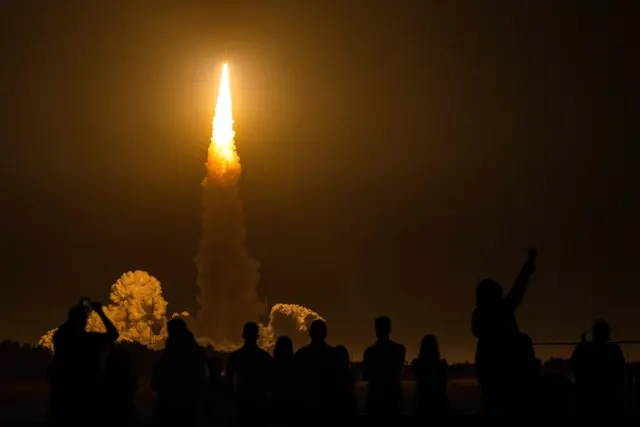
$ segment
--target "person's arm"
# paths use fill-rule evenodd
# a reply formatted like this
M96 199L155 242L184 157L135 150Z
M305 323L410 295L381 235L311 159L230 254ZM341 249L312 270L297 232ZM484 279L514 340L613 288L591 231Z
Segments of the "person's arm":
M154 390L159 391L162 387L163 382L164 378L164 363L165 353L162 353L159 360L155 363L152 374L151 379L151 388Z
M579 371L582 366L584 362L585 352L586 354L588 344L585 340L576 345L571 355L569 360L569 364L570 368L574 374Z
M530 249L528 259L523 266L510 292L506 295L505 300L506 304L511 310L515 310L519 305L523 299L526 292L529 280L536 267L535 262L537 255L537 249Z
M101 304L93 301L92 306L93 310L96 312L105 326L106 330L105 336L107 337L110 342L115 342L119 337L119 332L105 313Z
M227 360L227 364L225 372L225 377L227 382L233 391L235 391L235 381L236 369L235 353L231 353Z
M54 354L58 353L61 348L62 346L63 348L63 339L61 329L59 329L54 332L52 340L53 342L53 348Z
M131 375L130 380L130 391L135 394L139 389L139 384L136 376L135 375Z
M626 382L626 363L624 355L621 349L618 345L614 344L614 359L615 373L616 381L620 384L624 385Z
M481 317L478 311L478 309L475 309L472 316L472 332L475 338L481 338L482 334L481 323Z
M266 373L265 371L265 379L267 386L267 388L268 392L272 392L271 387L270 385L273 384L274 378L274 365L273 360L270 355L266 352L265 351L264 361Z
M370 381L371 375L371 368L370 363L371 365L370 354L370 349L365 350L365 351L363 355L362 372L362 380L366 382Z
M415 380L417 381L421 376L419 359L415 358L414 358L411 363L411 367L414 379Z
M449 375L449 367L448 363L446 359L441 359L440 363L440 367L442 376L445 381L448 379Z
M406 350L404 346L405 345L399 345L398 357L397 374L399 376L401 376L404 368L406 356Z

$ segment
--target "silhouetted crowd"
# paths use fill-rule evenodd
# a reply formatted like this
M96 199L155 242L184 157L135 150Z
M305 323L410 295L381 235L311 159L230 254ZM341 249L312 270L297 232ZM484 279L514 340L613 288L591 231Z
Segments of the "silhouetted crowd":
M347 347L327 345L327 325L322 320L314 321L309 328L310 343L296 351L290 337L280 335L271 355L258 346L259 326L252 322L245 323L242 333L244 345L229 355L226 363L200 346L182 319L172 319L168 324L168 340L153 373L151 386L157 393L155 421L163 425L285 425L301 423L319 425L354 420L360 413L355 394L356 381ZM543 375L530 337L519 330L515 312L524 297L529 279L535 269L536 251L530 250L528 258L510 291L504 296L501 285L491 280L483 280L476 289L476 306L472 318L472 331L477 340L476 361L477 377L482 393L484 415L505 417L547 415L568 415L571 406L581 415L619 415L624 412L626 381L625 360L619 347L612 342L607 323L598 319L593 328L591 341L584 339L575 349L571 361L576 384L561 376ZM114 347L119 333L98 304L85 300L71 309L67 320L54 335L55 356L49 372L50 394L49 418L52 424L69 426L79 422L131 425L136 423L134 400L138 385L128 353ZM376 342L365 350L362 365L362 378L368 386L364 408L365 419L373 423L392 424L403 416L403 390L401 379L406 357L404 346L391 340L392 321L387 316L375 319ZM426 334L421 343L419 353L411 364L416 386L410 419L420 422L451 415L447 392L449 365L440 355L437 337ZM106 333L86 333L87 317L92 312L98 313L106 328Z

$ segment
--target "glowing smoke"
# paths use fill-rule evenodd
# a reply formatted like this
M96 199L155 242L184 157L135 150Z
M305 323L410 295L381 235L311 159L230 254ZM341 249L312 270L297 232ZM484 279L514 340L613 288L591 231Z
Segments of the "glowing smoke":
M308 341L308 330L311 324L315 320L324 320L319 314L303 306L292 304L277 304L272 307L270 314L269 325L261 327L261 331L260 343L262 347L268 349L272 348L276 340L279 336L286 335L292 338L294 344L300 344Z
M166 312L167 303L163 297L161 284L155 277L143 271L125 272L111 287L110 304L104 307L105 313L120 333L119 341L132 341L151 346L164 340L167 336L166 325L167 321ZM92 313L88 320L86 330L90 332L105 332L105 327L97 314ZM50 331L40 339L39 344L53 351L53 335L55 329ZM187 312L180 315L188 315ZM178 316L178 313L171 316Z
M238 193L237 182L240 176L241 168L235 146L228 64L224 64L213 124L213 129L206 167L206 177L203 182L202 204L204 209L202 220L203 226L203 234L195 260L198 268L197 283L200 289L199 299L200 309L198 313L198 332L218 344L228 341L238 341L243 324L247 321L256 319L263 309L256 292L257 285L260 277L258 271L259 263L250 257L245 244L246 235L242 202Z

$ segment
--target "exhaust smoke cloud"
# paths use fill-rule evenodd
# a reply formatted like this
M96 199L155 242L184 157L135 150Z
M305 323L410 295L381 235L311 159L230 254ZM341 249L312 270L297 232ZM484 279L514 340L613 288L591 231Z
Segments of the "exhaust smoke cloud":
M160 282L153 276L143 271L125 272L111 287L110 304L104 307L105 313L120 333L119 341L137 342L148 346L152 346L163 341L167 336L166 324L168 319L166 309L168 304L164 299ZM97 314L91 313L88 319L86 330L90 332L106 332L105 327ZM40 345L53 351L53 335L57 329L52 329L39 340ZM173 314L172 317L189 315L188 313Z
M312 322L316 320L326 320L317 313L306 307L295 304L284 304L280 303L274 305L271 309L269 318L269 322L267 326L261 326L260 333L260 345L267 350L273 348L278 337L285 335L290 337L296 346L300 346L304 343L308 342L308 331Z

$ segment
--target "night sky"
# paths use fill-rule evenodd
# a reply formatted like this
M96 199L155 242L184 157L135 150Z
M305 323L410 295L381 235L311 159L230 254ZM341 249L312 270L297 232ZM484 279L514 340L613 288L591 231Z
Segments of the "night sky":
M262 263L259 293L271 303L290 302L307 305L328 319L330 343L348 345L355 359L373 339L373 318L384 313L394 319L394 335L413 355L424 332L438 335L445 358L471 359L475 343L469 328L476 286L481 278L493 278L510 288L531 244L539 248L538 270L518 315L521 328L536 340L576 340L598 315L608 319L617 339L638 338L640 208L638 204L639 160L637 116L640 94L632 1L495 1L374 1L112 1L108 2L7 0L0 3L0 170L2 278L0 297L0 337L34 342L42 333L64 321L68 308L84 295L107 302L110 285L126 270L144 269L162 281L171 310L196 309L195 255L200 234L200 189L221 63L229 60L238 148L244 171L241 183L251 254Z

